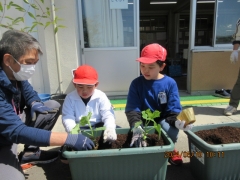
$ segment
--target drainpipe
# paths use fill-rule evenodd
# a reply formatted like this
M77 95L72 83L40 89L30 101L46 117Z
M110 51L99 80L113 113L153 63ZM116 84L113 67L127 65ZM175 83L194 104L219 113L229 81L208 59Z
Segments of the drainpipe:
M59 90L61 94L63 93L62 90L62 81L61 70L60 66L59 53L58 38L57 33L54 34L55 49L56 53L57 65L58 74L59 86ZM54 9L55 9L55 5L54 0L51 0L51 5L52 9L51 7L52 12L53 20L55 20L55 16L56 17ZM55 30L56 27L56 24L53 25Z

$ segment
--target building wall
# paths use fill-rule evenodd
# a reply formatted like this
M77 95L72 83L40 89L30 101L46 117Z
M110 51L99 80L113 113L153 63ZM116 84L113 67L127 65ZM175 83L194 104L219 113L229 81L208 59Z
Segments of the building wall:
M29 81L37 92L41 93L67 93L73 90L71 70L75 68L79 65L80 60L78 53L78 46L79 40L78 35L77 22L76 1L53 0L44 2L47 7L52 7L52 3L57 9L56 16L62 20L57 22L67 27L65 28L60 28L55 36L54 31L54 27L51 25L44 29L41 25L36 27L36 32L30 34L34 36L40 43L42 47L43 53L40 57L40 61L37 63L36 72L32 78ZM23 17L24 12L16 11L13 7L8 10L6 10L5 15L14 18ZM32 23L33 19L28 17L23 23L19 23L19 25L13 27L18 30L22 29ZM27 7L27 5L22 1L17 2L17 4L23 7ZM7 29L0 27L0 38ZM4 24L8 20L2 19ZM42 19L42 22L49 20ZM62 86L60 92L60 83ZM60 67L58 70L58 62ZM34 10L31 12L34 14Z
M231 64L230 60L229 60L231 52L232 51L223 51L201 52L193 52L192 55L192 65L191 69L192 73L190 85L191 89L191 94L205 93L209 94L209 93L213 94L215 90L215 89L219 89L223 88L228 89L232 89L237 78L240 65L240 64L239 60L236 64Z
M47 6L51 7L52 3L59 9L55 15L64 20L58 22L67 28L60 28L56 35L54 34L52 25L43 30L43 27L38 27L37 31L34 35L39 41L43 49L44 55L40 57L40 61L38 64L38 73L31 78L30 81L35 89L40 93L68 93L73 90L71 70L77 67L81 64L79 38L77 5L75 1L56 0L54 1L46 1ZM192 52L191 65L190 89L190 93L193 94L200 92L211 93L216 89L224 88L228 89L232 89L238 75L239 63L235 64L230 64L229 57L231 52L230 49L226 51L196 52ZM128 73L124 73L124 78L128 82L122 86L118 84L119 88L119 96L122 92L126 93L127 88L130 83L130 79L127 79ZM14 11L14 9L10 9L7 13L16 15L16 17L21 16L21 13ZM0 36L6 29L0 27ZM139 71L133 64L133 71ZM118 67L118 64L112 63L112 66ZM131 72L131 76L135 76L133 72ZM135 62L134 57L132 57L134 64ZM20 25L19 29L25 25ZM114 71L108 74L114 74ZM23 2L20 2L23 6ZM121 66L125 66L122 63ZM61 90L59 89L61 84Z
M55 0L54 5L60 9L56 12L56 16L63 20L57 22L67 27L65 28L60 28L55 36L53 31L53 27L51 27L44 29L40 27L38 31L39 35L39 41L45 50L45 58L41 60L45 61L44 66L43 76L46 80L45 84L46 88L45 87L45 92L54 93L67 93L73 90L71 70L76 68L80 62L78 53L79 45L77 17L76 6L76 1L69 1L59 0L57 1ZM51 6L50 1L48 5Z

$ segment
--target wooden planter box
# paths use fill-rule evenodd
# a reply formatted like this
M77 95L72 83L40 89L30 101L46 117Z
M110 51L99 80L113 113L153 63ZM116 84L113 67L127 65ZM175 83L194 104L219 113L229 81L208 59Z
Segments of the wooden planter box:
M207 143L199 137L194 133L201 130L206 130L213 129L224 126L240 127L240 122L236 123L231 123L215 124L199 126L194 126L191 131L184 132L188 135L189 150L193 156L190 159L190 166L192 174L196 179L201 180L235 180L240 179L240 143L225 144L217 145L212 145Z
M168 159L164 157L165 151L172 151L174 148L174 144L164 131L162 129L161 137L163 138L166 145L162 146L158 146L139 148L126 148L120 149L102 150L80 151L64 151L63 156L68 159L73 180L105 180L103 179L122 180L128 179L135 180L165 180L167 168ZM126 134L129 132L129 128L116 128L117 134ZM103 132L99 131L98 136ZM154 131L150 132L154 134Z

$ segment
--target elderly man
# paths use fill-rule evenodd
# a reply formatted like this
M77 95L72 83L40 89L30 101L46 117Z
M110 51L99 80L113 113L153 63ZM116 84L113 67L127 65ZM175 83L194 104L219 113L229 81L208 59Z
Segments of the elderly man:
M39 57L42 53L40 45L37 40L30 35L29 34L14 30L9 30L4 33L0 42L0 169L1 179L16 180L14 179L20 180L25 179L21 166L22 163L47 163L55 160L58 156L58 152L46 151L40 150L39 146L61 146L66 145L73 148L75 150L83 150L92 149L94 146L93 142L88 138L80 134L74 135L63 133L51 132L52 129L59 115L59 109L60 105L57 101L50 100L43 103L27 80L32 76L35 70L35 66L39 60ZM20 143L25 144L24 151L17 157L17 144Z

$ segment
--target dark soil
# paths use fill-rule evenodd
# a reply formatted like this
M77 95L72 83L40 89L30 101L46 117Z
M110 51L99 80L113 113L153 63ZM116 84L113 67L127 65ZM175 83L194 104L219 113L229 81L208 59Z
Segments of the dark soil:
M239 143L240 143L240 128L228 126L224 126L216 129L204 130L198 131L194 133L206 142L210 144L215 144L213 145L222 144Z
M130 148L130 145L132 137L132 133L127 133L129 134L117 134L117 140L109 144L107 141L107 143L103 143L103 136L101 136L97 138L98 146L98 150L109 149L115 149ZM149 134L148 137L147 142L147 146L160 146L164 145L164 140L163 142L162 136L159 141L158 136L157 134Z

